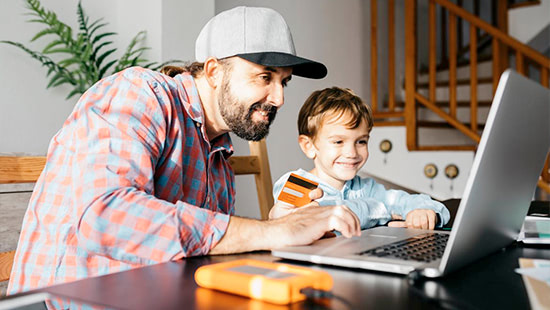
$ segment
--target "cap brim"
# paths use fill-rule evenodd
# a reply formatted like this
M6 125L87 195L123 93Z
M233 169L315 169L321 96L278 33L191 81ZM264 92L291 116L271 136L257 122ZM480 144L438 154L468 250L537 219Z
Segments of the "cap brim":
M276 52L262 52L258 53L237 54L236 56L264 66L281 67L292 67L293 69L292 75L295 75L315 79L320 79L325 77L328 73L326 66L321 63L310 60L286 53Z

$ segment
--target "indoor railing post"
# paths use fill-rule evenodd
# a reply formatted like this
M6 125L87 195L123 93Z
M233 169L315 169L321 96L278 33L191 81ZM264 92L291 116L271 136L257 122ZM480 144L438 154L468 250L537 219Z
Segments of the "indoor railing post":
M417 0L407 0L405 3L405 98L405 117L407 149L412 150L417 149L417 131L416 108L415 94L416 90L416 57L417 53L416 48L416 42L417 38L416 33L416 16Z
M475 26L470 23L470 80L470 114L471 128L474 132L478 132L477 110L478 106L477 101L477 46L477 30Z
M370 0L371 5L370 9L371 17L371 25L370 29L371 31L370 35L371 57L371 105L373 111L378 112L378 99L377 95L378 85L378 77L377 70L378 72L377 38L377 0Z

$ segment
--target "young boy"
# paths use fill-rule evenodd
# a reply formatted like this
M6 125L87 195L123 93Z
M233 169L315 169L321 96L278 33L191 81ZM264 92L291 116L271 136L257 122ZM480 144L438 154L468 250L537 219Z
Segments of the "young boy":
M298 143L307 157L313 160L315 168L308 172L301 169L291 172L318 183L323 192L322 198L316 200L319 205L346 205L358 218L362 229L389 223L389 226L428 229L445 225L450 217L449 212L444 205L423 194L412 195L400 190L386 190L383 185L376 183L372 178L361 178L356 175L368 158L368 140L373 123L371 110L352 90L333 87L313 92L299 112L298 121L299 136ZM291 171L282 176L274 185L274 196L276 201ZM276 214L272 213L269 217L280 217L282 213ZM291 207L288 211L293 212Z

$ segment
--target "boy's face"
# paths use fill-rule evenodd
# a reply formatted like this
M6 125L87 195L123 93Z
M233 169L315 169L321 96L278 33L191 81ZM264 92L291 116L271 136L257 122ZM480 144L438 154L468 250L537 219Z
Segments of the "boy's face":
M346 114L339 118L328 118L322 125L314 141L310 141L309 146L302 145L302 149L306 152L306 155L314 160L315 168L312 172L326 182L337 189L341 189L346 181L351 180L365 163L368 157L368 141L369 135L366 122L362 121L360 125L354 129L350 129L346 124Z

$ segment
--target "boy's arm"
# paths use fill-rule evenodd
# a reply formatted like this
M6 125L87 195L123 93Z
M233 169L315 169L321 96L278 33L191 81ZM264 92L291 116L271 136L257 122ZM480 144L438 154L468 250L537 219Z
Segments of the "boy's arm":
M384 225L389 222L392 218L391 214L383 203L374 199L366 197L355 199L345 199L325 200L319 201L319 205L323 206L338 205L345 205L359 218L361 229L365 229L380 225Z
M434 200L429 196L424 194L410 194L401 190L386 190L383 185L377 183L373 180L369 179L372 184L370 193L368 195L384 203L391 215L399 216L403 219L406 219L410 212L416 210L431 210L438 214L440 220L436 227L442 227L450 220L450 214L447 208L441 203Z
M436 227L441 227L449 221L450 215L446 207L440 203L423 194L417 194L413 195L400 190L386 190L383 185L377 183L371 179L357 179L359 185L351 199L337 200L327 200L319 201L320 206L340 204L348 206L360 219L361 227L363 229L386 224L391 220L402 219L407 219L408 214L412 211L421 209L426 210L431 210L439 215L440 220ZM417 211L412 215L419 215Z

